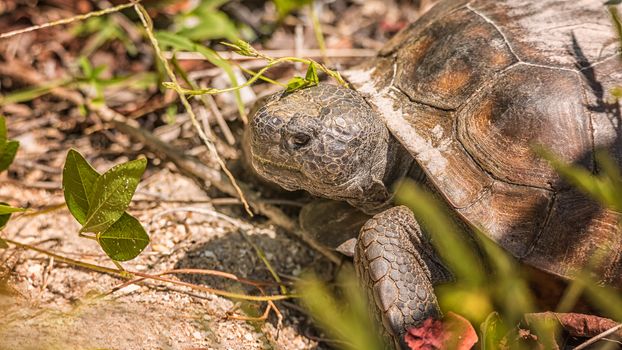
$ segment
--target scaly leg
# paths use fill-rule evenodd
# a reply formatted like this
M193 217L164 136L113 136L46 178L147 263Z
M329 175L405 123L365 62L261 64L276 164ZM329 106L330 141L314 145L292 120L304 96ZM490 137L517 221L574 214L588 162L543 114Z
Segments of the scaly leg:
M405 348L404 337L407 328L418 325L424 320L430 317L441 317L441 312L433 288L434 284L452 280L452 276L442 263L422 232L412 213L407 207L399 206L387 210L376 215L365 224L360 232L355 251L355 264L358 276L366 288L373 312L377 317L384 329L383 335L392 341L396 348Z

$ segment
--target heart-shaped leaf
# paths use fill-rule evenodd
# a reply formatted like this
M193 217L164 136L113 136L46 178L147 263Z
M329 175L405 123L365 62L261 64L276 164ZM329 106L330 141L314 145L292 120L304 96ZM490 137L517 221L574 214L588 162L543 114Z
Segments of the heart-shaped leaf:
M91 166L78 151L72 149L68 152L63 172L62 182L65 201L69 210L77 221L81 224L84 225L90 207L88 199L91 194L95 182L100 175Z
M19 147L19 141L9 141L0 145L0 172L6 170L13 161Z
M130 260L139 255L149 242L149 237L139 221L128 213L123 213L121 217L103 232L97 235L98 242L106 254L112 259L118 261L125 261Z
M99 233L105 231L121 217L129 205L141 177L145 170L147 163L146 159L142 158L115 166L96 179L91 193L88 197L89 209L83 226L80 232L90 232Z

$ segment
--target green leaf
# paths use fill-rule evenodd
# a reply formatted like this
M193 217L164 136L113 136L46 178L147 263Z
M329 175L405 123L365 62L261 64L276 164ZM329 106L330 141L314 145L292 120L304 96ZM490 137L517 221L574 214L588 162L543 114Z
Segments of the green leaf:
M4 116L0 114L0 145L5 144L7 141L7 134L6 120Z
M295 77L289 80L287 84L286 92L290 93L297 90L317 85L319 84L319 79L316 68L314 63L310 63L306 73L305 78L299 77Z
M300 292L302 302L304 306L323 329L333 337L342 341L340 348L351 350L371 350L387 348L378 336L379 332L372 331L378 329L378 326L368 312L366 296L355 277L355 273L350 266L345 266L338 275L335 289L328 285L313 275L304 276L297 284L297 288Z
M5 105L18 103L30 101L36 98L47 94L53 89L60 86L64 86L69 85L73 81L64 79L66 80L57 80L45 83L38 86L18 90L2 96L0 94L0 106Z
M84 225L90 207L89 202L89 198L92 192L94 184L100 175L91 166L78 151L72 149L68 152L63 172L62 179L62 183L65 201L69 210L74 217L80 224Z
M8 222L12 213L17 212L21 212L25 211L25 209L12 207L8 205L8 204L4 202L0 202L0 229L4 228ZM0 248L7 248L8 246L3 246L2 242L5 245L7 244L3 241L1 242L0 243Z
M127 208L135 191L141 177L145 170L147 163L145 158L135 160L120 164L112 168L102 175L95 181L92 192L88 198L89 208L84 225L80 232L89 232L100 233L107 229L119 219Z
M310 63L307 70L305 78L312 86L315 85L319 84L319 79L316 68L314 63Z
M8 136L6 124L6 120L4 116L0 115L0 172L6 170L13 161L15 157L19 145L19 141L9 141Z
M103 232L97 235L98 242L106 254L112 259L116 261L125 261L133 259L141 253L149 243L150 239L145 230L139 221L128 213L124 212L121 217Z
M308 81L301 77L293 77L288 81L287 85L286 92L290 93L308 86Z
M93 69L92 76L95 79L100 79L100 75L107 69L107 66L105 65L99 65Z
M0 229L3 229L6 225L8 222L10 218L11 214L0 214Z
M287 15L291 12L300 8L312 2L312 0L274 0L274 4L276 5L277 11L280 19L284 18Z
M222 44L233 49L234 52L240 55L250 57L255 57L259 56L259 54L249 43L245 41L240 39L241 40L237 40L234 42L222 42Z
M23 212L27 210L23 208L20 208L12 207L5 203L0 202L0 215L10 214L12 213L19 212Z
M495 350L501 348L501 342L507 330L497 312L496 311L490 313L484 322L479 327L482 334L482 340L480 345L482 350Z
M219 11L210 11L208 12L204 12L199 15L193 16L186 16L190 19L200 19L199 21L195 21L197 24L193 26L188 26L178 31L178 35L182 36L194 41L202 41L225 38L228 40L235 40L238 36L238 31L231 19L224 13Z
M90 62L85 56L81 56L79 59L79 63L82 71L83 76L89 79L93 78L93 68Z
M622 0L609 0L605 2L604 5L618 5L622 3Z
M1 172L7 169L13 161L15 157L17 151L19 147L19 141L9 141L4 144L0 144L0 172Z

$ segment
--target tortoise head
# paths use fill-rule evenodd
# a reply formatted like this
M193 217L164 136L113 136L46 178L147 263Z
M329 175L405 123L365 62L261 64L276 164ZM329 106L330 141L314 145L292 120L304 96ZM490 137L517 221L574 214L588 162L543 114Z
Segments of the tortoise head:
M345 201L368 212L373 210L369 208L387 201L390 196L383 182L387 162L390 134L381 119L360 94L353 90L326 84L316 86L287 93L277 93L266 98L253 114L248 131L250 150L253 166L260 175L288 190L305 190L316 196Z

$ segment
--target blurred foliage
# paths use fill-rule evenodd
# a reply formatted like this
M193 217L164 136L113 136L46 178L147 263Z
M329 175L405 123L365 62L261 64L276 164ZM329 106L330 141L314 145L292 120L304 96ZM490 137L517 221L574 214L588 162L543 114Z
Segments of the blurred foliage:
M336 284L333 288L313 275L307 275L298 283L297 288L300 292L303 303L310 312L312 316L326 331L330 336L334 337L336 347L352 350L371 350L384 349L384 345L377 332L373 331L379 328L369 315L367 300L364 294L364 290L360 288L351 265L345 265L338 275Z
M274 0L274 3L277 9L278 15L281 20L283 18L293 11L297 10L305 6L313 3L313 0Z
M5 117L0 114L0 173L8 169L14 159L19 147L19 142L14 140L9 140ZM0 230L4 228L8 222L12 214L12 213L25 211L21 208L11 207L8 203L0 202ZM8 246L4 240L0 237L0 248L8 248Z
M81 56L78 60L80 72L71 83L79 87L86 92L91 97L91 101L95 103L104 103L104 94L107 89L124 89L143 90L154 85L158 79L153 72L145 72L134 74L129 74L125 76L115 76L108 78L104 78L105 73L109 68L105 65L100 65L94 68L87 57Z
M617 35L620 42L620 48L622 48L622 21L618 9L616 5L622 4L622 0L610 0L604 3L606 4L609 12ZM622 87L618 86L612 88L610 92L614 98L618 100L622 98Z
M239 32L235 22L225 13L219 10L220 6L228 2L228 0L204 0L197 3L197 5L189 11L180 13L173 18L173 29L176 34L192 41L202 41L218 39L226 39L233 42L239 38Z
M117 40L122 44L128 54L131 56L137 55L138 51L137 47L124 29L115 21L114 16L102 16L88 19L74 27L73 34L79 37L90 37L86 45L81 49L81 56L89 56L94 52L107 43L112 41ZM115 16L124 16L120 13L116 13Z
M19 147L19 142L14 140L8 140L8 134L6 124L6 120L4 116L0 114L0 173L8 169L8 168L13 161Z
M0 96L0 106L20 103L27 102L39 97L46 95L51 92L51 90L57 87L66 86L72 83L72 80L66 79L59 79L61 80L56 80L45 82L39 85L26 88L14 91Z
M622 212L622 178L619 168L614 159L602 150L597 150L595 156L598 172L594 175L590 170L576 165L566 164L550 152L541 148L535 149L541 156L549 161L553 168L571 184L587 194L591 196L602 204L618 212Z
M181 51L196 52L200 54L212 64L224 71L228 78L233 88L235 88L239 86L237 78L235 74L234 69L230 62L219 56L218 53L202 44L196 43L189 39L179 35L164 31L158 31L155 34L157 40L162 49L167 49L169 48L176 51ZM240 116L244 119L245 115L245 110L244 103L241 97L240 91L236 88L233 92Z
M442 309L446 312L450 311L464 316L479 328L480 349L529 349L535 346L519 336L517 325L522 324L525 315L535 311L534 298L528 286L526 277L522 273L518 262L477 228L464 229L447 206L422 186L410 180L404 180L396 187L396 202L408 206L414 213L424 231L429 234L433 246L456 277L453 283L437 286L435 290ZM606 206L616 210L622 209L622 182L619 168L610 156L600 150L596 156L599 172L595 175L585 168L566 164L550 153L540 149L539 153L551 162L552 166L568 181ZM363 315L352 316L352 312L337 317L329 310L336 310L339 304L325 286L317 286L317 280L312 280L312 292L303 290L309 285L300 285L304 302L312 314L329 333L343 341L351 341L356 335L355 330L348 333L340 330L347 326L355 329L364 327L371 317ZM572 309L581 294L585 293L590 302L606 316L618 321L622 320L622 296L617 290L599 285L588 271L582 271L569 286L559 305L566 311ZM527 326L538 337L530 339L545 349L556 348L556 338L560 333L558 324L535 318Z
M3 202L0 202L0 230L1 230L5 227L9 220L12 214L17 212L21 212L25 211L25 209L12 207L7 203ZM8 246L6 242L0 237L0 248L8 248Z
M404 180L396 187L396 201L409 207L418 219L422 228L428 235L436 251L454 274L455 282L438 286L435 290L441 307L445 311L451 311L464 316L474 324L480 324L480 330L484 330L481 335L481 343L487 344L489 348L498 348L499 343L520 321L524 314L534 311L533 298L524 277L520 273L518 263L501 248L489 239L478 229L472 227L472 234L468 233L457 224L455 218L447 207L420 185L410 180ZM539 340L545 344L554 341L544 336ZM488 266L488 271L483 268Z

